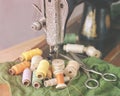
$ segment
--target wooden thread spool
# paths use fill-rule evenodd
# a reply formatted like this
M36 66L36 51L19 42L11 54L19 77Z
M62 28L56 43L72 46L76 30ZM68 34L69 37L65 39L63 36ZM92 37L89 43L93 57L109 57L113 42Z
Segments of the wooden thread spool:
M47 60L43 59L44 60L41 60L36 71L36 76L41 79L45 79L46 76L48 72L49 66L49 62Z
M30 66L30 62L26 61L22 62L11 67L13 68L9 69L9 73L12 75L16 75L22 73L23 72L25 68L29 68Z
M76 76L78 71L80 67L80 64L77 62L73 60L69 61L64 71L64 73L65 75L70 77L71 78L75 77Z
M43 51L41 49L37 48L35 49L33 49L22 53L20 57L20 59L21 61L26 60L27 61L31 60L33 56L38 55L42 55Z
M31 62L31 66L30 67L31 71L32 71L36 70L39 64L39 63L43 58L43 57L39 55L36 55L32 57Z
M30 85L31 81L31 77L32 73L30 69L28 68L27 68L23 71L22 80L23 85L28 86Z
M48 80L46 79L51 79L52 77L52 67L53 66L49 65L49 68L45 79Z
M37 89L40 88L42 84L42 80L36 76L36 70L33 71L32 80L32 86Z
M63 71L57 70L59 71L54 71L55 77L56 75L57 83L56 89L62 89L67 87L67 86L64 82L64 78Z
M64 60L60 59L54 59L52 62L52 68L53 72L57 70L62 70L66 67L65 66Z
M65 50L67 52L80 53L84 53L84 48L85 46L84 45L74 44L67 44L63 46L63 50Z
M89 46L84 48L84 52L89 56L91 57L95 57L100 58L101 56L101 52L94 47L93 46Z
M44 81L44 86L46 87L50 86L54 86L57 85L57 79L55 78L47 80ZM64 81L66 82L70 81L70 77L66 76L65 78L64 76Z

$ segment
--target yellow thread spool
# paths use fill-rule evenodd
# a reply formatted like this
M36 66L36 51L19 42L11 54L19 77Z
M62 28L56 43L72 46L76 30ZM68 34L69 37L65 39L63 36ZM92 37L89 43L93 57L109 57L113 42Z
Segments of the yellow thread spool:
M49 68L49 62L47 60L43 59L44 60L41 60L36 71L36 76L41 79L44 79L46 76L48 72Z
M22 56L21 54L20 58L23 62L23 60L29 61L27 60L31 60L32 57L36 55L42 55L43 51L41 49L37 48L35 49L33 49L22 53Z
M21 73L25 70L23 69L30 67L30 62L26 61L22 62L11 67L13 68L9 69L9 73L12 75L16 75Z

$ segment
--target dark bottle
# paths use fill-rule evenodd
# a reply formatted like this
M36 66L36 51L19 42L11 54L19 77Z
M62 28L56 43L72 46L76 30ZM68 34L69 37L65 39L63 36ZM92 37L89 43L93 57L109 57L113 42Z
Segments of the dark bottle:
M81 43L85 45L92 45L96 47L98 49L103 53L105 53L106 48L110 41L111 35L110 30L111 22L110 11L111 1L107 0L85 0L84 3L84 9L83 14L80 25L80 30L79 34L80 42Z

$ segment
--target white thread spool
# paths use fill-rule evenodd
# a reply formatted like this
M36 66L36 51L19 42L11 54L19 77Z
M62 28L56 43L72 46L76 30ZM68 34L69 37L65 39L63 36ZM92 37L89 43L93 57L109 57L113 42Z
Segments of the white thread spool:
M91 57L95 57L100 58L101 56L101 52L93 47L94 46L89 46L85 48L84 49L85 53L89 56Z
M36 55L32 57L31 62L31 66L30 67L31 71L32 71L36 70L39 64L39 63L43 58L43 57L39 55Z
M67 52L79 53L83 53L84 51L84 45L72 44L68 44L63 46L63 50L65 50Z
M71 78L75 77L76 76L78 71L80 67L80 64L77 62L73 60L69 61L64 71L64 73L65 75L70 77Z
M44 81L44 86L46 87L50 86L54 86L57 85L57 79L55 78L52 79ZM66 76L65 78L64 76L64 81L66 82L70 81L70 77Z
M54 59L52 62L52 68L53 72L57 70L62 70L66 67L65 66L64 60L60 59Z
M22 78L22 82L25 86L29 86L31 82L31 77L32 73L30 69L28 68L26 68L23 72Z

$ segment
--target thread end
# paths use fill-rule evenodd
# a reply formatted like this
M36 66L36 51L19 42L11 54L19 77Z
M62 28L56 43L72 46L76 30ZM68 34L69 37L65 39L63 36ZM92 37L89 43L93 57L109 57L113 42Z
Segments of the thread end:
M9 74L11 75L15 75L15 70L11 68L10 70L9 68Z

